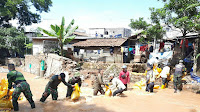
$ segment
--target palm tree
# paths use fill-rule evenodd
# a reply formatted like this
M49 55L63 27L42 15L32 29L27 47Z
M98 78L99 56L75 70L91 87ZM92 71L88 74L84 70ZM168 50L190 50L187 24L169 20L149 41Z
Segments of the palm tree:
M41 31L48 35L53 37L57 37L58 41L59 41L59 45L61 52L61 56L63 56L63 46L68 43L72 41L76 36L72 34L74 33L77 28L78 30L78 26L76 26L72 28L72 27L74 24L74 19L71 21L69 25L65 28L65 19L66 18L62 17L62 21L60 26L56 25L50 25L52 30L54 31L48 31L44 29L40 28Z

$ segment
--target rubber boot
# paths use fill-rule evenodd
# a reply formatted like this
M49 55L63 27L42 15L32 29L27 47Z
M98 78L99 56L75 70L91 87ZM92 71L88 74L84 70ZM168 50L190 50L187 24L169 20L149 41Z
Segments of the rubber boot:
M11 102L13 103L14 111L19 111L18 102L16 101Z
M163 85L162 84L161 89L164 89L165 87L165 85Z

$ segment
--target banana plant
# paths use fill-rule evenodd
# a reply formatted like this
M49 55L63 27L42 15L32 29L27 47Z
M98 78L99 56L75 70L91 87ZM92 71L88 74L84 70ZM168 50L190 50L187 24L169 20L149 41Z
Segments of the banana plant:
M48 31L44 29L40 28L39 29L43 32L49 36L56 37L57 37L58 41L59 41L60 53L61 51L61 56L63 56L63 46L68 43L72 41L76 36L72 34L74 33L77 28L78 30L78 26L72 27L74 24L74 18L66 28L65 25L65 19L66 18L62 17L62 21L60 26L56 25L50 25L50 26L52 30L53 31Z

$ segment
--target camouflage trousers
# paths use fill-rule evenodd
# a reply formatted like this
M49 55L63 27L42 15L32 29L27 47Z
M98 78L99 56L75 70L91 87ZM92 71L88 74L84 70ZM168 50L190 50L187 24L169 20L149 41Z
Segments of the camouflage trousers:
M45 88L45 92L44 92L41 99L39 100L42 102L44 102L51 93L52 96L52 100L57 100L58 96L58 94L57 89L52 89L50 86L49 88ZM44 94L47 93L46 96Z
M17 101L22 91L24 95L29 102L32 108L35 108L35 104L32 98L33 95L32 95L29 84L25 81L22 81L24 82L19 82L21 83L17 84L15 89L12 95L13 106L15 111L19 110L18 106L18 102Z
M173 79L174 85L174 89L177 90L182 90L182 84L181 80L182 82L182 77L174 77Z

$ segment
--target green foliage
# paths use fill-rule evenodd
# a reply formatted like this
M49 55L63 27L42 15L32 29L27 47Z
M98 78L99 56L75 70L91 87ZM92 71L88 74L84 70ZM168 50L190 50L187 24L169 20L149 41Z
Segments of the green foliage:
M138 20L131 19L131 23L129 25L131 28L141 30L146 30L147 29L149 25L143 18L139 18Z
M24 33L18 30L14 27L11 28L0 28L0 49L7 49L11 51L13 53L17 52L21 54L23 54L24 48L24 44L26 36L25 38Z
M163 20L166 24L175 26L175 27L180 29L183 35L183 37L190 32L192 32L196 30L200 25L197 23L194 22L199 19L198 15L199 13L199 9L198 11L197 7L194 7L194 4L199 4L199 1L197 0L162 0L165 4L165 6L164 7L160 9L156 9L156 11L152 11L155 12L159 12L158 10L162 10L161 13L158 14L159 20ZM163 14L163 16L161 15L159 15L159 14Z
M52 6L52 1L50 0L1 0L0 3L0 26L7 27L11 27L9 20L16 19L17 19L20 25L20 26L27 25L31 25L32 23L36 23L40 22L40 16L37 12L41 13L43 12L47 12L49 11L51 6ZM36 10L36 12L31 12L31 9L34 7Z
M196 59L198 59L200 55L200 52L198 55L197 53Z
M32 49L33 43L27 43L29 44L25 44L25 48Z
M72 27L74 24L74 18L67 27L66 29L65 26L65 20L63 16L62 21L60 26L56 25L51 25L51 30L52 28L53 32L45 30L45 29L40 28L40 30L44 32L46 34L50 36L57 37L59 41L60 51L61 49L61 54L63 57L63 45L68 43L72 41L76 36L72 34L74 33L77 28L78 30L78 26L75 26L73 29Z
M136 20L131 19L131 22L129 26L134 29L141 30L145 30L141 32L143 33L141 34L145 34L147 38L148 41L152 41L154 39L161 39L165 33L165 31L164 31L162 26L161 26L159 21L157 21L156 17L154 18L155 17L151 17L152 21L156 21L152 23L156 23L154 24L147 24L147 22L142 19L144 18L138 18L140 19ZM138 40L143 43L145 40L145 39L146 38L142 37Z

